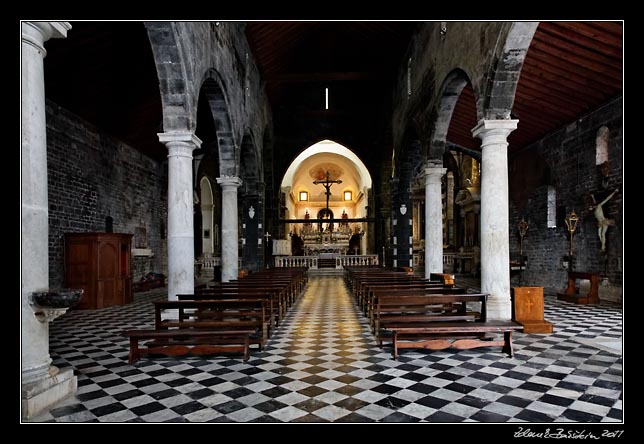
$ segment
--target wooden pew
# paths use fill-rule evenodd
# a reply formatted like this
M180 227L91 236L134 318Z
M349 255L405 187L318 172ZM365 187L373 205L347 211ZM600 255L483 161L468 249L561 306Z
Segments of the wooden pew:
M380 289L373 292L373 296L369 302L368 313L368 318L375 334L377 332L376 319L376 308L380 298L400 298L424 296L457 295L466 294L466 289L462 288L444 287L428 287L424 288L421 287L417 288L390 288ZM442 305L442 309L446 311L453 311L457 306L465 305L460 302L451 300Z
M502 346L502 352L506 353L511 357L513 356L512 331L522 331L523 327L512 321L489 321L487 322L464 322L446 323L440 322L422 327L402 327L393 329L393 351L394 359L398 358L398 348L424 348L434 350L440 350L452 347L458 349L468 349L481 347ZM503 341L480 339L481 334L487 333L504 333ZM419 341L410 340L410 337L418 337L422 336L425 340ZM454 338L451 343L447 338Z
M212 291L212 289L203 289L192 294L177 294L178 301L187 301L196 300L200 301L207 300L226 300L230 301L237 300L241 301L248 300L255 300L259 299L264 301L264 324L262 328L264 342L269 339L277 325L276 314L274 307L273 297L270 293L257 291L253 289L245 290L244 289L232 291Z
M123 333L130 341L129 363L134 363L144 354L161 354L172 356L187 354L207 354L227 352L242 352L245 362L249 358L249 345L253 343L262 346L266 337L265 324L265 301L261 299L254 299L238 300L168 301L155 302L155 329L129 330ZM179 312L177 318L162 319L164 310L175 310ZM148 341L145 348L140 348L139 341Z
M423 348L438 350L453 347L459 349L493 346L503 346L502 351L512 356L513 352L511 338L513 331L522 331L523 327L519 324L511 321L487 321L486 316L487 294L443 294L432 295L397 297L379 297L376 315L377 319L377 340L382 347L382 332L389 332L392 338L394 359L398 358L398 348ZM484 335L493 333L504 333L503 341L488 340ZM467 303L477 302L481 304L480 312L467 311ZM445 309L446 304L450 305L460 303L457 309Z

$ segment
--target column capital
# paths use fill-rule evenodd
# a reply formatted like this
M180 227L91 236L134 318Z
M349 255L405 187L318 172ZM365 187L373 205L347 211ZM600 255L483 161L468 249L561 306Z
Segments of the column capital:
M167 145L174 143L191 143L197 148L201 147L202 142L193 132L189 132L170 132L158 133L159 141Z
M232 187L237 188L242 185L242 181L239 177L235 176L224 176L216 178L217 183L221 185L222 188L230 188Z
M493 136L497 136L505 138L513 131L517 128L519 120L513 120L505 119L493 120L481 119L475 127L471 130L473 137L478 137L482 139L485 137Z
M440 181L443 175L446 173L447 169L441 166L435 165L429 165L425 167L425 174L426 184L430 181Z
M192 151L199 148L202 142L193 132L166 132L164 133L158 133L159 141L164 144L165 144L168 150L168 157L188 157L192 160Z
M21 23L21 29L22 41L33 46L45 56L46 52L44 48L44 42L52 38L65 38L67 35L67 31L73 26L68 22L32 22L26 21Z

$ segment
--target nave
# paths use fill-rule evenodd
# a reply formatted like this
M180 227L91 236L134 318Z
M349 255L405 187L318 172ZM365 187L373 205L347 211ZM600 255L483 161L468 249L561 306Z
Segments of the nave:
M447 422L622 422L622 351L605 346L622 339L622 311L619 305L580 306L559 301L552 295L545 295L545 317L555 324L553 335L515 334L513 359L492 348L434 351L404 350L396 362L389 347L380 350L340 277L310 278L307 288L262 352L253 351L247 364L238 355L142 359L133 366L127 364L128 342L120 333L128 328L149 328L153 322L151 301L167 299L165 288L136 294L133 304L98 310L71 311L51 324L51 355L57 368L72 368L78 377L78 393L48 412L32 419L36 422ZM474 280L460 285L477 285Z

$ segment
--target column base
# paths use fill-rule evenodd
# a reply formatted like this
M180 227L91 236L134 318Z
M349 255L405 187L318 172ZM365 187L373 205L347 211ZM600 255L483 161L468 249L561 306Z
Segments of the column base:
M487 308L486 306L487 314L487 320L508 321L512 319L512 306L510 298L504 299L502 301L496 300L491 300L488 297Z
M52 365L48 376L44 379L30 384L22 385L22 419L29 419L39 414L60 401L74 394L77 389L77 378L73 373L71 368L60 370Z

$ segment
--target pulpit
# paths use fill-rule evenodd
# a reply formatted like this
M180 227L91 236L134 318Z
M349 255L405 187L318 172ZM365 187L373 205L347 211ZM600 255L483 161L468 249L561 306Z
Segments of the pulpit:
M513 287L511 292L512 302L512 320L521 324L524 326L524 333L553 333L553 324L548 321L544 320L544 304L543 287Z

